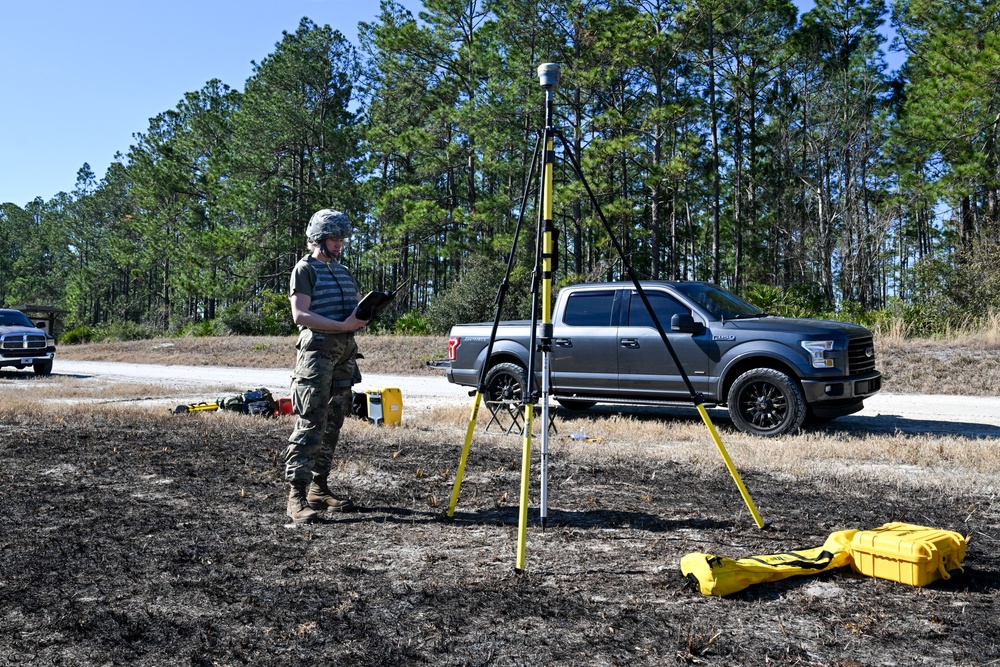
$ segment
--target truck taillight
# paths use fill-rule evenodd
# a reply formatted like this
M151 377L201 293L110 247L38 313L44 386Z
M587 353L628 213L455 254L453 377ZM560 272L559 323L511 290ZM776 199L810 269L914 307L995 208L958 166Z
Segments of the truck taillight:
M450 337L448 343L448 359L455 362L457 353L457 349L460 344L460 338L456 337Z

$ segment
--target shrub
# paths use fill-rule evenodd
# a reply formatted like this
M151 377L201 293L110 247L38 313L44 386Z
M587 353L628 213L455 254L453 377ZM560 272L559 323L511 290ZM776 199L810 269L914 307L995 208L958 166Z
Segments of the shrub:
M787 317L815 317L822 309L822 295L815 286L803 284L796 284L785 287L780 287L758 283L752 283L745 288L740 296L769 314Z
M396 321L393 327L393 333L400 335L426 335L430 333L430 327L426 319L417 313L413 312L408 312L399 317Z
M469 258L466 262L471 268L450 288L434 299L427 311L426 320L430 333L445 334L453 324L494 320L496 306L495 301L501 278L507 269L505 263L483 258ZM527 318L530 314L531 295L530 286L530 271L522 268L513 272L504 302L503 319Z
M218 318L217 335L269 335L282 336L295 334L297 329L292 320L290 303L286 295L270 290L264 290L261 295L261 299L258 310L253 310L246 304L234 304L226 308Z
M63 333L59 342L63 344L67 344L71 345L76 344L89 343L94 339L95 333L92 328L85 326L78 326Z
M109 322L98 327L92 340L114 342L149 339L162 335L162 330L158 327L151 325L132 322Z
M201 320L190 322L181 327L176 334L179 337L207 337L219 335L225 335L217 332L218 326L216 326L217 320Z

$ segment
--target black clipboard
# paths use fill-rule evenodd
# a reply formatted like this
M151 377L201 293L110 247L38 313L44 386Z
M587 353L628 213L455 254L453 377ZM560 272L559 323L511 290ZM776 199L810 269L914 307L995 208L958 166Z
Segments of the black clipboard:
M356 317L360 320L371 320L376 315L387 307L393 300L395 295L406 283L405 281L391 293L380 291L370 291L359 303L356 310Z

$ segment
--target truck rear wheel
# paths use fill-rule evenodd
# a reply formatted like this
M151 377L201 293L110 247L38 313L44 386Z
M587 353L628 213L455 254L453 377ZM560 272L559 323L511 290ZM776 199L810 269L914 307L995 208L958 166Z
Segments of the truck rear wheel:
M785 373L774 369L761 368L748 371L739 376L730 389L728 396L728 408L734 424L742 431L759 436L777 436L796 431L801 427L806 415L806 403L802 392L797 383Z
M527 380L526 369L519 364L510 362L504 362L496 365L490 369L486 377L486 388L485 399L490 402L511 401L522 402Z

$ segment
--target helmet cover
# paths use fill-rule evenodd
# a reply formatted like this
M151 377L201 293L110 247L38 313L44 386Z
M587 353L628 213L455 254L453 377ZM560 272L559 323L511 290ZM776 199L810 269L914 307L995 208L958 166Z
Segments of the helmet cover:
M313 214L309 221L306 231L306 238L312 242L318 242L328 238L347 238L351 236L352 232L350 224L347 218L342 212L329 209L322 209Z

